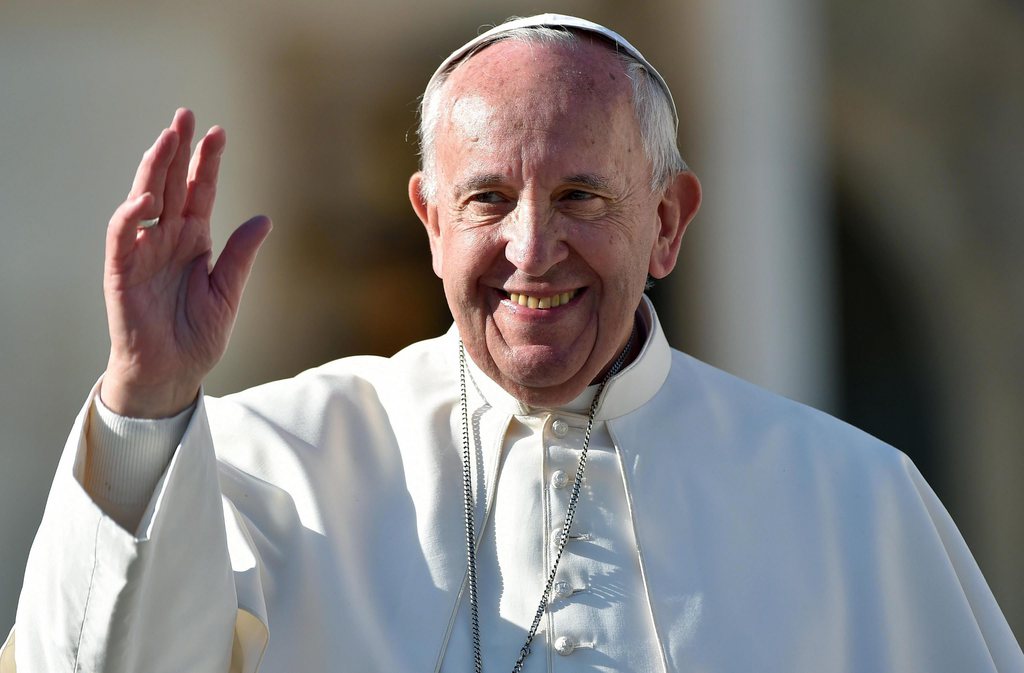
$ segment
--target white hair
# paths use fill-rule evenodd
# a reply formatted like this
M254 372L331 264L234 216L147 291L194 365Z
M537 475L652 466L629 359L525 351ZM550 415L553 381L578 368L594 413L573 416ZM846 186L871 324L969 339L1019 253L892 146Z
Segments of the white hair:
M632 85L632 101L639 128L645 155L651 166L651 192L663 190L674 177L688 169L679 152L676 140L676 125L672 102L667 93L644 64L626 53L615 50ZM468 54L430 82L421 100L418 131L421 169L424 176L420 196L426 202L432 202L436 196L437 184L435 160L436 152L437 128L445 101L442 91L452 72L474 55L475 51ZM512 29L499 35L485 46L504 40L513 40L532 45L558 45L576 48L581 42L580 34L572 30L542 26ZM610 51L615 46L608 44Z

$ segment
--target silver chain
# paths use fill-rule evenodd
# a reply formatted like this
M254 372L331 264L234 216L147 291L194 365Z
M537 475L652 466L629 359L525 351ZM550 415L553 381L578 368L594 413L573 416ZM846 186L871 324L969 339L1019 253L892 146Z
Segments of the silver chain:
M529 631L512 670L513 673L521 673L525 661L531 651L530 647L543 617L576 511L594 422L604 389L609 380L621 370L636 338L637 330L635 325L625 346L601 382L591 404L578 466L572 487L565 519L559 536L556 554ZM464 509L466 534L467 562L472 637L474 653L474 669L476 673L482 673L482 660L480 638L474 512L475 504L472 490L470 437L466 379L466 355L463 341L459 340L460 388L460 398L462 422Z

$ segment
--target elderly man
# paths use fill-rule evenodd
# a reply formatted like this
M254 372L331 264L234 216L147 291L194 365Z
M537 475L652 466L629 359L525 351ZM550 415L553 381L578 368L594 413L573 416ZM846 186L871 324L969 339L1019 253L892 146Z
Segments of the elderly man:
M271 225L259 217L238 228L211 270L208 230L224 133L215 127L200 142L189 166L193 117L182 110L145 155L130 195L110 221L104 288L112 342L108 368L72 432L31 557L14 632L0 657L0 671L42 671L532 671L1024 671L1024 658L954 524L904 455L833 419L745 384L669 348L644 290L648 276L663 277L673 269L684 230L700 204L700 187L675 150L675 110L665 82L632 46L605 28L575 18L547 15L505 24L458 49L429 81L422 108L423 165L408 187L456 323L447 336L411 346L389 359L351 358L220 400L203 397L200 382L223 353L249 268Z

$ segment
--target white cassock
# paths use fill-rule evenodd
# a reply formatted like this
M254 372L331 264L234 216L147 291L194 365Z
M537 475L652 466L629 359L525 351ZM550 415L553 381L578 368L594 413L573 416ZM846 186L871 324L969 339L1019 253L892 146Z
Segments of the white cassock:
M201 398L192 414L173 421L137 421L99 414L90 399L72 430L31 555L14 630L0 656L0 672L386 672L470 671L472 661L464 583L466 573L457 333L413 345L391 358L349 358L223 399ZM1024 656L954 523L906 456L846 424L745 383L670 348L646 299L638 312L648 336L641 356L609 383L600 407L575 525L525 671L808 672L1024 673ZM468 389L479 541L481 627L485 670L510 670L540 597L581 447L591 389L565 409L528 409L471 366ZM139 520L134 536L111 519ZM176 447L174 425L188 426ZM107 437L87 451L86 437Z

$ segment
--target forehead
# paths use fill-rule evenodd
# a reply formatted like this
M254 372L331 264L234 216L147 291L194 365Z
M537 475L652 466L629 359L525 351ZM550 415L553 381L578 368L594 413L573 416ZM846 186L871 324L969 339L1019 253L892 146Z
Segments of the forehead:
M568 44L528 43L511 39L492 44L458 65L441 90L442 102L436 130L439 149L444 152L443 145L487 137L530 134L551 141L612 132L633 135L636 125L632 102L632 88L621 60L609 48L582 37L578 43Z
M631 88L622 63L617 56L607 48L586 38L580 38L579 42L566 44L531 43L510 39L490 45L459 65L451 74L442 91L447 110L455 119L464 119L467 111L482 111L484 106L540 122L547 116L578 113L595 106L611 115L619 105L631 108Z

